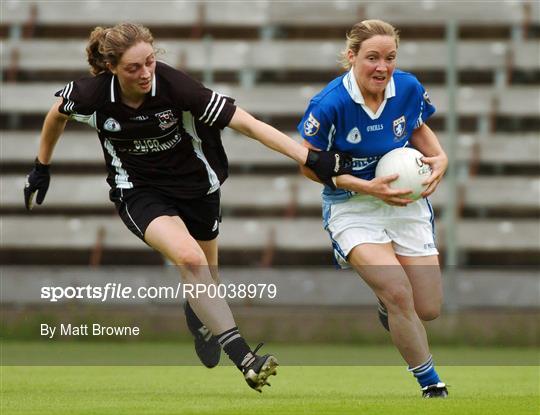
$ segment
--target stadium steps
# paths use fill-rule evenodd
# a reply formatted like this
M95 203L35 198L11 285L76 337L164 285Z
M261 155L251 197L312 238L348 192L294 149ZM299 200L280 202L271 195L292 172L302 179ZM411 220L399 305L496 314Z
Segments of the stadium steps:
M270 70L275 71L300 70L304 72L319 71L339 71L337 56L343 45L342 40L322 41L307 40L303 41L272 40L264 41L220 40L205 44L198 40L169 40L156 40L156 47L160 52L157 57L175 66L184 63L183 67L188 71L203 71L211 64L214 70L219 71ZM25 71L70 71L77 71L88 73L85 50L87 41L83 40L68 40L60 42L52 39L33 39L29 40L10 40L0 41L0 68L5 69L9 66L10 57L14 50L18 51L18 69ZM540 41L532 40L525 40L516 47L510 40L506 42L488 40L484 41L461 41L457 51L457 66L459 70L499 70L507 67L509 53L513 54L512 68L523 70L540 70ZM445 58L448 54L446 41L402 41L399 50L399 68L412 71L435 70L444 71L448 65Z
M401 30L400 67L414 71L427 86L438 111L429 124L436 130L443 130L447 96L443 83L447 49L443 41L447 18L454 16L460 24L459 38L477 40L460 42L457 61L461 83L489 83L498 87L461 87L458 94L458 108L460 112L459 160L462 165L473 162L478 178L466 179L466 166L461 172L467 190L465 210L476 209L478 217L509 214L514 218L504 221L482 218L478 224L490 224L512 234L514 223L526 224L531 233L538 229L538 206L533 199L537 194L537 180L529 177L540 172L538 131L540 126L538 89L516 85L539 83L538 46L540 15L538 2L527 3L532 12L528 16L523 2L504 2L490 9L479 3L455 4L440 2L423 2L404 4L373 2L352 3L342 2L317 3L317 8L308 2L196 3L157 3L150 9L127 9L116 3L59 4L42 2L37 5L33 40L16 43L8 39L1 44L3 70L18 44L21 77L30 80L55 80L49 83L2 84L2 111L0 117L3 182L2 213L8 213L6 220L28 219L29 223L40 229L36 221L54 222L62 212L74 228L93 218L91 209L72 208L73 204L96 203L93 191L87 194L77 188L72 206L54 204L56 185L71 181L99 180L91 175L102 174L96 192L103 192L96 207L103 216L94 219L119 222L107 201L101 150L95 136L79 125L70 125L55 154L53 183L45 205L29 215L23 215L20 198L21 179L31 166L37 146L37 133L29 130L39 128L54 98L53 93L75 74L86 72L84 45L92 26L116 23L119 8L124 19L142 22L150 26L160 46L170 52L162 57L175 66L184 65L192 73L201 76L208 63L202 50L211 47L216 81L241 83L242 77L260 82L293 82L284 93L281 86L261 86L251 89L215 83L215 88L238 99L239 104L282 130L294 129L308 101L336 71L337 52L342 48L344 34L353 21L382 15ZM314 215L318 200L317 185L294 175L298 168L292 161L264 149L258 144L231 134L228 129L224 140L231 162L232 177L224 189L225 231L230 220L235 225L262 223L261 239L269 241L274 231L268 231L269 216L289 213L290 187L301 182L298 199L301 215ZM483 238L477 244L488 248L476 250L465 245L464 253L474 263L493 264L512 258L514 263L538 263L538 242L528 248L489 247L485 239L494 237L491 232L473 226L470 232ZM1 256L11 262L31 263L33 253L41 250L52 262L76 259L84 264L90 248L78 248L68 245L54 250L30 245L28 249L2 247ZM21 32L31 12L29 2L2 2L1 9L0 37L7 38ZM326 241L324 250L302 252L283 244L275 248L274 256L285 264L300 258L328 263L329 251ZM256 243L252 250L226 245L221 253L225 260L234 263L244 254L250 263L272 244L268 243L262 248ZM147 256L150 250L117 246L104 252L110 262L121 256L128 263ZM274 198L259 194L258 201L248 200L236 189L249 188L254 195L263 181L266 188L272 186ZM197 44L187 39L205 35L218 39ZM434 199L437 206L443 206L444 185ZM61 39L60 47L52 45L46 37ZM480 131L498 131L492 136L475 135ZM95 232L90 238L90 247L96 247ZM249 180L253 172L268 175ZM460 224L460 229L475 221L469 219ZM64 76L57 71L59 66L65 67ZM522 175L507 179L502 174ZM17 127L27 132L13 132Z
M225 216L232 211L236 215L247 213L254 215L273 214L282 215L289 211L296 212L300 211L320 216L321 196L322 186L299 175L281 175L276 177L257 175L233 176L222 186L222 205ZM540 177L486 177L478 176L468 180L464 189L463 208L483 212L493 210L522 217L524 212L528 212L532 215L540 216ZM54 212L112 212L114 208L108 197L109 187L103 175L54 175L44 205L35 207L35 214ZM24 211L22 192L25 181L24 175L5 175L0 178L1 182L1 212L20 213ZM430 198L436 210L442 208L446 202L446 184L444 180L436 193Z
M459 87L456 95L458 115L477 116L492 114L502 116L539 117L540 93L538 89L519 86L507 87L498 89L482 86L480 87ZM310 99L324 87L324 85L292 85L256 86L252 88L239 87L222 84L213 87L221 93L235 98L238 105L250 112L270 116L293 116L297 118L302 116ZM17 84L3 83L1 86L3 94L2 114L45 114L50 108L55 99L54 93L64 87L64 83L31 83ZM448 110L446 88L440 87L431 88L428 84L426 88L430 95L432 101L437 108L438 117L444 116Z
M189 29L200 23L199 31L187 30L180 32L183 36L209 34L226 38L231 36L232 28L244 29L237 35L243 36L275 36L324 38L330 36L342 38L345 30L349 29L352 23L367 18L378 18L382 17L398 26L401 31L409 36L424 37L443 36L446 19L453 17L465 27L461 36L499 36L510 37L513 28L521 26L528 20L535 28L540 21L537 2L531 2L529 14L523 2L502 2L495 7L486 7L481 3L463 3L458 6L445 2L385 3L371 1L358 4L351 2L329 2L325 3L303 2L238 2L179 2L154 3L151 8L126 8L114 3L86 3L82 5L71 4L39 3L35 5L19 2L2 2L2 33L7 34L9 29L25 24L35 9L36 33L45 35L85 37L92 26L117 23L117 15L128 21L136 21L150 26L156 34L161 36L179 33L178 29ZM263 28L267 31L252 30Z
M540 130L539 104L540 100L540 90L524 86L516 86L497 88L481 86L475 87L463 86L458 89L456 100L460 131L476 133L485 131L514 132L530 132ZM321 90L323 85L312 84L264 85L251 88L235 86L228 84L215 84L211 87L223 94L234 97L238 105L279 129L284 131L295 129L311 97ZM38 82L17 84L7 83L0 84L3 92L3 103L0 115L0 128L6 130L41 128L43 116L50 108L54 100L54 93L64 87L64 83L53 82L49 83ZM447 96L445 87L427 85L428 90L438 112L430 119L430 126L436 130L443 130L448 109ZM85 125L79 125L72 128L84 129Z
M311 40L270 40L266 41L232 40L218 40L201 45L201 41L171 39L157 41L156 45L160 51L158 58L188 71L191 76L203 80L208 67L213 67L213 81L239 85L244 82L291 84L302 82L313 84L326 82L342 71L337 62L337 52L343 48L342 40L315 41ZM540 82L540 45L538 41L521 41L519 47L515 47L512 41L487 40L483 41L464 41L459 44L457 63L461 85L482 84L528 84ZM84 52L86 44L85 40L68 40L60 42L52 39L31 39L33 40L0 41L0 67L4 72L4 77L21 82L49 81L58 82L88 76L89 70ZM446 56L446 43L442 41L416 41L410 40L401 42L399 54L399 69L411 71L425 84L444 84L447 63L440 55ZM16 55L17 71L15 76L11 68Z
M503 172L505 165L526 175L529 170L537 174L540 169L540 140L537 134L507 134L501 133L490 135L468 134L458 134L457 156L460 161L466 163L476 160L482 165L490 166ZM70 131L71 123L55 148L53 163L55 171L75 171L79 173L104 172L102 151L96 134L88 128L81 131ZM227 153L231 167L238 172L251 172L255 170L279 170L291 173L298 171L297 165L291 160L265 148L258 142L242 136L228 128L223 131L223 143ZM3 131L0 137L3 171L26 173L35 157L39 141L39 132L23 131ZM445 134L441 132L438 136L444 148L448 148L449 142ZM299 141L301 136L296 132L288 130L287 134Z
M22 216L4 216L2 223L2 246L0 250L0 262L6 264L31 263L76 264L88 264L93 256L99 255L103 264L123 264L162 263L160 256L134 236L114 214L107 216L60 216L36 217L29 214ZM220 261L223 265L246 264L260 264L289 265L295 264L328 265L332 264L329 238L318 219L294 218L225 218L220 229ZM499 220L488 219L480 220L464 219L457 224L456 238L462 254L469 265L490 265L538 266L540 231L537 221L529 219ZM444 225L438 222L437 233L439 247L444 250Z

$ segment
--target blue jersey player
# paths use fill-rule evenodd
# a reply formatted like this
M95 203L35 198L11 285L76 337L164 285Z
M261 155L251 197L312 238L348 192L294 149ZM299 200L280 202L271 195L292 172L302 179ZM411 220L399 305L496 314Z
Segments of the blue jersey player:
M424 397L446 397L448 393L446 386L440 379L434 367L422 321L432 320L439 316L442 299L441 277L433 229L433 211L427 198L414 201L406 198L411 189L392 189L389 184L399 176L374 177L376 164L384 154L398 147L412 146L424 154L423 161L431 166L432 171L424 197L434 192L447 167L447 158L434 133L425 123L435 110L424 88L412 74L395 69L399 39L396 29L388 23L378 20L366 20L353 26L347 37L347 45L342 54L342 61L348 72L332 81L312 99L298 128L308 148L322 150L337 150L353 156L353 170L351 174L334 177L335 190L326 185L323 192L323 221L332 241L336 261L343 266L352 266L371 288L379 299L379 316L384 326L389 330L393 341L419 383ZM303 172L307 177L318 180L309 170L304 168Z

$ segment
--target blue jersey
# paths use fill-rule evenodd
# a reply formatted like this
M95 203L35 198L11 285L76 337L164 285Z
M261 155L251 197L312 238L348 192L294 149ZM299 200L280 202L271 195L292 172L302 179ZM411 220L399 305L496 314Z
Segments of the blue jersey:
M396 69L385 90L385 97L377 112L373 113L366 105L352 71L332 80L322 91L312 98L298 129L303 138L317 148L323 150L335 150L349 153L353 158L353 175L362 179L369 180L373 179L377 162L386 153L396 148L407 146L414 130L421 126L435 111L426 91L414 75ZM337 202L347 200L353 193L340 189L333 191L327 185L323 192L323 198L329 202Z

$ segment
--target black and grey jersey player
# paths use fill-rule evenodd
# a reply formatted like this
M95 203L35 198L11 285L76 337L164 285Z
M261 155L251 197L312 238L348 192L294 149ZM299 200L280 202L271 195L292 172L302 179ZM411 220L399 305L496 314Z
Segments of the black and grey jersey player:
M102 146L108 171L107 180L112 190L150 187L182 199L197 198L216 191L227 176L227 160L220 138L220 131L228 125L235 111L234 100L209 89L183 72L175 69L164 63L156 62L151 89L143 103L136 109L122 103L118 77L109 72L71 82L55 94L63 99L59 111L74 120L85 123L96 130Z
M183 283L213 285L217 280L217 243L219 212L219 186L227 178L227 160L220 138L221 129L228 126L246 135L312 169L321 180L333 187L332 176L349 171L348 156L334 152L320 152L309 150L272 127L256 119L234 104L233 100L207 88L184 73L156 61L152 35L146 27L130 23L122 23L110 28L97 27L91 34L86 52L94 76L69 83L55 94L60 97L47 114L42 131L38 155L33 169L28 176L24 192L26 208L32 209L34 194L38 205L42 203L50 181L49 167L55 145L69 119L83 122L96 129L103 148L111 191L110 196L126 226L137 236L180 268ZM258 391L267 383L267 377L275 373L277 361L273 355L258 356L256 348L253 352L240 334L226 300L203 293L196 298L187 298L186 315L189 329L194 334L197 353L207 367L218 365L221 347L241 371L250 387Z

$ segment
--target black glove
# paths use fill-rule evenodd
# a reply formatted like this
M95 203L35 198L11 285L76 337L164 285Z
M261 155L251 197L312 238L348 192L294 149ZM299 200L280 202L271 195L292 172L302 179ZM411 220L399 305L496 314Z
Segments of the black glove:
M26 179L24 190L25 205L27 210L31 210L33 206L33 201L35 193L37 192L37 196L36 200L37 204L41 205L44 199L48 189L50 181L49 165L41 164L37 158L36 158L34 167L28 175Z
M308 150L308 155L305 166L311 169L323 183L330 187L334 191L336 188L334 183L331 177L343 174L348 174L352 172L352 157L346 153L333 151L320 151Z

